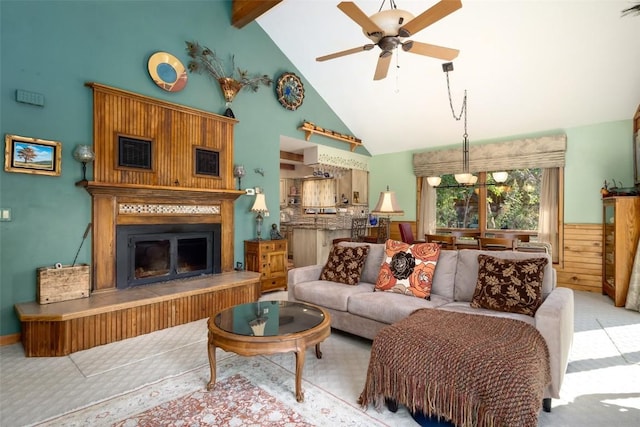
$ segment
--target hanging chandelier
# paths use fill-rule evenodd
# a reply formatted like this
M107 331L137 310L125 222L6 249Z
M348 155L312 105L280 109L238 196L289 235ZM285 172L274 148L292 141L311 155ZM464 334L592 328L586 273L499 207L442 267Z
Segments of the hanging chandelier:
M449 71L453 71L453 63L449 62L442 65L443 70L446 75L446 77L449 103L454 120L459 121L463 118L464 128L462 150L462 172L454 174L454 177L459 186L475 186L479 178L469 172L469 138L467 128L467 92L465 89L460 113L456 115L452 100L450 86L449 75ZM495 172L491 175L496 183L502 183L506 181L508 177L508 172ZM426 178L429 185L435 187L439 186L441 182L441 177L437 176L431 176Z

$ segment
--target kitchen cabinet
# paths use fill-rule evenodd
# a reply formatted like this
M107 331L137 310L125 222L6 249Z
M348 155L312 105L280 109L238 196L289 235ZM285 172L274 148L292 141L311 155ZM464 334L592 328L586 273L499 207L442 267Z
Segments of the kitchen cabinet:
M368 185L369 175L368 171L356 169L351 169L337 179L337 191L338 203L341 203L343 195L348 200L350 204L359 205L357 204L368 205Z
M613 299L615 306L620 307L625 305L635 253L640 235L640 196L621 196L603 198L603 274L602 293L607 295Z
M299 186L300 180L296 179L288 178L281 178L280 181L280 203L279 203L281 207L292 206L298 206L300 203L300 195Z
M288 257L287 252L287 240L282 239L280 240L245 240L245 266L248 271L255 271L260 273L261 292L265 292L280 289L287 290L287 261Z

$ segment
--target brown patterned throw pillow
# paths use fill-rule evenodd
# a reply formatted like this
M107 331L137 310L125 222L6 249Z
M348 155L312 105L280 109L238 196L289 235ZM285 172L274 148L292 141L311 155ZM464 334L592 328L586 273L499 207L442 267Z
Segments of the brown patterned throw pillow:
M355 285L359 283L361 274L369 249L369 245L355 246L344 246L334 245L320 276L320 280L327 280L351 285Z
M393 292L425 299L430 299L432 281L440 251L440 246L436 243L422 243L410 245L406 243L390 239L386 241L385 258L382 263L375 287L375 291L382 291Z
M497 311L517 313L533 316L542 302L542 285L544 268L549 261L545 258L513 259L502 259L486 255L478 255L479 269L477 282L471 303L471 307L492 309Z

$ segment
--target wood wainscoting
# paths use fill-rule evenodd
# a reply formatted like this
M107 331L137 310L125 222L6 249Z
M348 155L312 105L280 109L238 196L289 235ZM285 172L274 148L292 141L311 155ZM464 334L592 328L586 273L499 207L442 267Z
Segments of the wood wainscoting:
M562 267L556 266L558 286L579 290L593 292L602 292L602 261L603 257L602 238L602 224L564 224L564 263Z
M239 272L234 271L195 279L187 279L122 290L94 293L91 297L44 305L33 302L16 304L16 311L21 322L23 347L27 357L41 357L64 356L74 352L125 339L209 317L226 308L239 304L257 301L260 295L260 273L243 271Z

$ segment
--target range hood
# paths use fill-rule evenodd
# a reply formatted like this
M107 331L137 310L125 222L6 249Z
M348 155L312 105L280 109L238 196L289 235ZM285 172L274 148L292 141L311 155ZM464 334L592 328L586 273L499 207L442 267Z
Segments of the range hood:
M353 169L369 171L369 161L370 157L352 152L321 145L315 146L304 149L303 158L304 164L311 167L316 167L335 170L342 169L346 170Z

